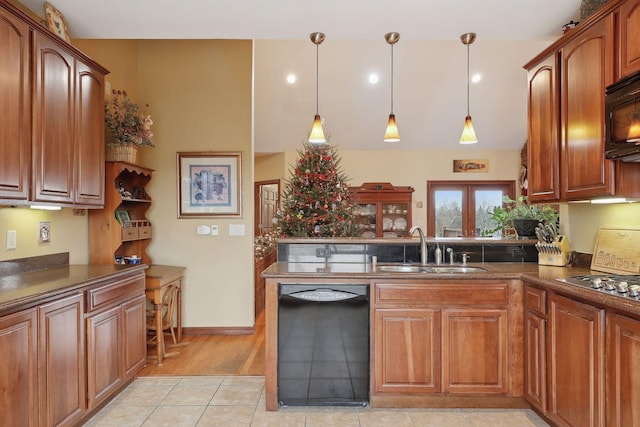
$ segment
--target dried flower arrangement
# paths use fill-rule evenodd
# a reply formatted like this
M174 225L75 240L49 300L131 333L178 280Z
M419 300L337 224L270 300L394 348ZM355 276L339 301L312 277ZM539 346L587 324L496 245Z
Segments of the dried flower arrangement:
M111 132L112 138L107 139L109 145L131 145L155 147L151 126L153 122L150 116L141 111L140 106L132 102L128 96L126 91L122 91L114 89L110 100L105 103L105 121L107 130Z

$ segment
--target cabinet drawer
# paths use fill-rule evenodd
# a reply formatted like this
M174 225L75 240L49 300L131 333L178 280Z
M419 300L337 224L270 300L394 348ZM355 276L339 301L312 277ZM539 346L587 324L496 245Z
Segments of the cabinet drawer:
M451 284L435 283L411 284L385 284L375 284L375 302L379 304L395 303L414 304L440 304L463 305L506 305L508 301L508 284L504 283Z
M542 316L546 316L546 291L544 290L527 285L525 285L524 292L524 305L526 310L536 313Z
M122 228L122 241L136 240L139 237L138 228L134 227L124 227L126 228Z
M143 295L145 291L145 277L142 275L131 278L124 279L120 281L110 283L87 291L87 308L88 312L98 310L113 304L119 304L135 296Z
M152 235L151 228L150 226L143 226L138 228L138 238L140 239L144 239L151 238Z

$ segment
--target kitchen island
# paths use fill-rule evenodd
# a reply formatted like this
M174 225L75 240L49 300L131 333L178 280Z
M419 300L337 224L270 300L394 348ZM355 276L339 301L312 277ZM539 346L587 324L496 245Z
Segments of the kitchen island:
M640 330L640 300L624 298L557 280L590 273L589 268L543 266L530 262L489 262L468 264L485 270L465 273L393 272L375 270L370 262L330 262L298 255L294 263L280 260L262 272L266 282L266 410L277 410L280 405L278 391L278 302L280 285L301 283L329 287L336 284L368 285L370 293L370 356L369 403L371 407L533 407L550 422L560 425L576 425L586 419L594 419L593 425L602 425L616 413L618 418L627 420L639 398L619 400L619 407L606 409L604 403L609 395L635 396L640 380L629 374L639 368L640 352L633 343L640 343L640 333L630 335L631 324ZM609 353L617 355L617 372L609 372L605 362L605 343L609 343ZM561 361L561 355L575 360Z

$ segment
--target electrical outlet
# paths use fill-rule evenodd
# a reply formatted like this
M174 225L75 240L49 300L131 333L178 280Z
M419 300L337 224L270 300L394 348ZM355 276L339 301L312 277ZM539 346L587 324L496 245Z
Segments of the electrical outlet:
M219 234L219 230L218 225L211 225L211 235L217 236Z
M16 249L17 245L17 234L16 230L8 230L6 234L6 249L8 250L12 250Z

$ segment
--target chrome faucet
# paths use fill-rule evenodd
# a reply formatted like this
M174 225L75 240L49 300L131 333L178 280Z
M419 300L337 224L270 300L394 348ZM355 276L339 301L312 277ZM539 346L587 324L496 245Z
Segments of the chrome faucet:
M424 233L422 229L418 226L413 226L410 230L409 232L412 236L416 230L419 232L420 240L421 265L426 265L427 263L427 254L428 254L426 241Z

